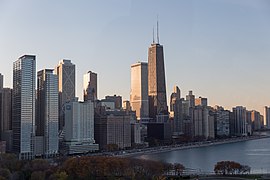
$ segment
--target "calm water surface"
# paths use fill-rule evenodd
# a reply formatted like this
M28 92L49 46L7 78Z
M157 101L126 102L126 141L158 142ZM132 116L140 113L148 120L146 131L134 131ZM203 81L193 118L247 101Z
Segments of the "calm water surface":
M252 173L270 173L270 138L263 138L265 139L252 140L241 142L226 144L204 147L166 152L151 154L139 155L138 158L155 160L172 163L182 163L185 167L195 169L199 171L206 172L213 172L214 166L218 161L227 160L239 162L240 164L249 165Z

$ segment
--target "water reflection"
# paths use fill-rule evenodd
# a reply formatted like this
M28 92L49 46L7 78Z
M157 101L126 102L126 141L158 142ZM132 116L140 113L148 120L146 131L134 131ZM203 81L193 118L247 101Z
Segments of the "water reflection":
M270 138L263 139L253 140L241 142L228 144L224 144L213 146L190 149L179 150L154 154L149 154L138 156L138 158L149 159L167 162L172 163L181 163L186 167L199 170L199 169L205 172L213 172L214 166L218 161L227 160L235 161L245 165L250 165L252 173L270 173Z

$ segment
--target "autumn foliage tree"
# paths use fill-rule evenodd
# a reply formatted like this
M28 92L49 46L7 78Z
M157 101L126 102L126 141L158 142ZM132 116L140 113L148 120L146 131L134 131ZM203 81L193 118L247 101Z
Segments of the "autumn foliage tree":
M214 168L214 170L216 174L225 175L232 174L230 175L239 174L250 173L251 168L249 166L245 165L241 165L240 163L232 161L220 161L219 163L218 161Z

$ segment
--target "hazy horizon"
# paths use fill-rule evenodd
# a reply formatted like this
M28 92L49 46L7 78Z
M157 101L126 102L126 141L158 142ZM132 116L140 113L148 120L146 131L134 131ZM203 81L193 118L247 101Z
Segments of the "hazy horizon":
M82 88L83 74L90 70L98 74L98 96L101 100L107 95L121 95L124 100L129 99L130 87L130 66L139 60L147 62L148 48L152 42L152 36L153 26L156 26L157 14L159 18L159 29L160 43L164 46L166 82L167 86L167 98L168 100L175 84L180 87L183 98L191 89L196 96L208 97L209 105L220 105L231 110L231 107L239 105L245 106L249 111L254 109L263 113L263 107L270 104L270 96L266 94L270 91L270 86L266 79L270 74L269 68L270 46L270 24L269 20L270 14L270 2L266 0L253 1L249 0L228 0L182 1L174 0L170 1L154 0L145 1L141 0L137 1L133 0L127 1L116 0L108 1L74 1L68 0L52 1L16 0L12 1L0 0L0 71L4 76L4 87L12 87L12 63L24 54L35 54L37 61L37 71L46 68L54 68L61 59L70 59L76 66L76 94L82 100Z

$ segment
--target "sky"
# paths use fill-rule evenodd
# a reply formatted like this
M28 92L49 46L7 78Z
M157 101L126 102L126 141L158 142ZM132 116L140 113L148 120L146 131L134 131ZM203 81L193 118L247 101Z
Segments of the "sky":
M139 61L147 61L147 52L153 38L152 32L158 17L160 42L164 47L167 94L168 99L175 84L179 87L184 98L190 89L197 96L208 97L209 105L221 105L228 109L240 105L244 106L251 110L255 109L263 113L263 107L270 104L270 84L268 79L270 75L270 0L172 0L168 1L160 0L66 0L48 1L36 0L0 0L0 73L4 75L4 87L12 87L12 63L22 55L27 54L36 54L37 70L55 67L61 59L70 59L76 66L76 95L82 99L82 88L83 74L90 70L98 74L98 96L101 100L107 95L122 95L124 100L129 100L130 88L130 65Z

